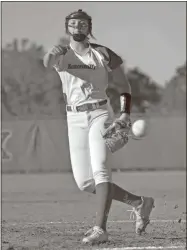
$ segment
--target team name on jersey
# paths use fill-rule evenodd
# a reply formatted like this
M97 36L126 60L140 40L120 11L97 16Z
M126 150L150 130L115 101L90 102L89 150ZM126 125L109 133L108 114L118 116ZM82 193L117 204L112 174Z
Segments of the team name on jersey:
M96 66L92 64L86 65L82 65L68 64L68 69L91 69L95 70L96 68Z

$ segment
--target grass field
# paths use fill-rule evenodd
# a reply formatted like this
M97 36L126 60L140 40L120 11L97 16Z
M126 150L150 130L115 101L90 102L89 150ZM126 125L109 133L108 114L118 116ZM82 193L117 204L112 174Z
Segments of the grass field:
M151 215L151 222L147 229L147 233L141 236L136 236L134 232L134 223L129 219L130 213L130 207L117 201L113 202L109 218L108 229L110 236L110 242L99 246L83 246L81 242L84 232L94 224L96 205L94 195L84 193L78 190L71 174L49 174L27 175L3 175L2 182L2 249L29 250L37 250L41 249L50 250L71 249L122 249L126 250L145 249L185 249L186 239L186 190L185 192L186 181L185 172L145 172L137 173L113 173L113 181L130 191L142 195L154 197L156 206Z

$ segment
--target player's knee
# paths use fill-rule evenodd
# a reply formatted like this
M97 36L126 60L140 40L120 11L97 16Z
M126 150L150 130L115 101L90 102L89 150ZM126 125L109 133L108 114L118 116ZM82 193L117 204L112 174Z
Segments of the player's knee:
M80 190L83 191L87 192L92 193L95 191L95 185L94 180L88 180L90 181L86 181L78 182L77 185Z
M95 185L97 185L104 182L109 182L113 181L111 179L111 175L108 170L104 170L100 171L94 172L94 175Z

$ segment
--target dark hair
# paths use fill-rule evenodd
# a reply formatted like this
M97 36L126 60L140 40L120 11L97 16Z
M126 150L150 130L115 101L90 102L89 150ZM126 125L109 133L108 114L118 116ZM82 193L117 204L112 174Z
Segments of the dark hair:
M81 10L83 9L79 9L78 11L73 12L66 17L65 21L65 25L66 33L69 34L68 29L68 23L70 19L83 19L88 21L89 29L89 34L94 40L95 38L92 33L92 20L91 16L90 16L85 12Z

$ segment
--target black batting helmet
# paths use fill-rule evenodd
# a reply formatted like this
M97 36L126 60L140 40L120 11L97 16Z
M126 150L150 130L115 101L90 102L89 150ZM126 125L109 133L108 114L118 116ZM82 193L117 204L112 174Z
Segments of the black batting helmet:
M89 33L92 38L94 38L94 36L92 34L92 20L91 16L90 16L85 12L81 10L83 9L79 9L78 11L73 12L66 17L65 22L66 33L68 34L69 33L68 30L68 23L70 19L83 19L88 21L89 29Z

